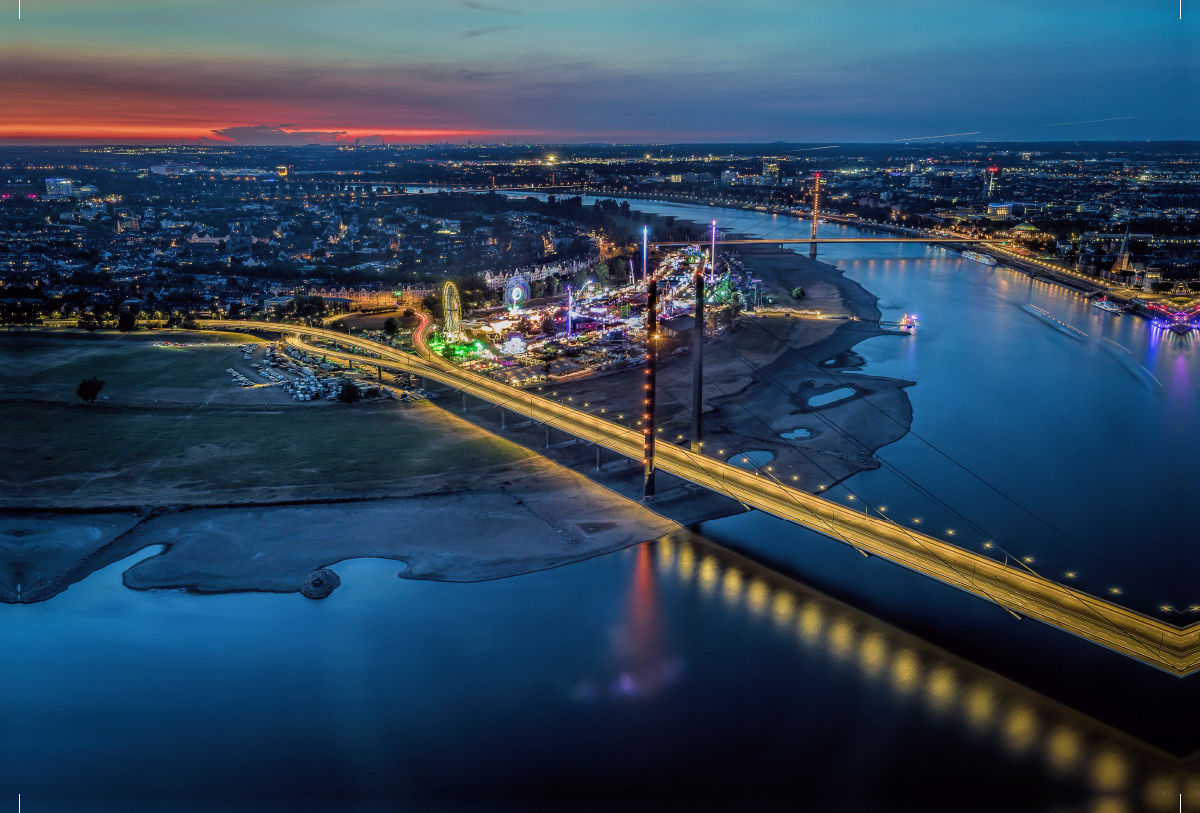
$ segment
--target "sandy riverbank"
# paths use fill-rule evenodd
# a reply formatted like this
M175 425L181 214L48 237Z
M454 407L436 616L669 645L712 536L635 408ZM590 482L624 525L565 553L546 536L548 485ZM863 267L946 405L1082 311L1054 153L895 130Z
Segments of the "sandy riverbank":
M141 565L136 585L212 592L244 590L293 591L312 588L314 573L339 560L365 556L406 561L405 577L468 580L494 578L551 567L661 536L680 527L568 469L427 403L279 404L274 389L241 390L224 369L245 364L237 348L166 349L153 347L155 336L60 336L45 341L36 335L0 345L0 351L21 360L0 372L7 387L0 404L0 482L0 602L28 602L50 598L91 573L148 546L167 544L167 551ZM109 399L89 406L65 396L88 374L104 378Z
M680 526L548 460L532 458L505 474L505 479L462 490L359 502L207 508L177 507L148 512L28 512L0 514L0 600L11 603L47 600L96 570L150 546L164 545L164 552L139 563L124 575L127 586L138 589L173 588L205 593L242 591L299 592L323 569L346 559L369 557L393 559L406 564L402 577L454 581L476 581L522 574L589 558L677 531Z

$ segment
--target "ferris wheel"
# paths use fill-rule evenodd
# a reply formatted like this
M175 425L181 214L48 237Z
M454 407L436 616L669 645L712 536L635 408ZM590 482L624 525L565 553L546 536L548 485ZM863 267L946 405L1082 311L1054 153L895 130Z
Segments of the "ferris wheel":
M462 313L461 302L457 288L452 281L446 281L442 286L441 295L443 310L443 340L448 344L461 342L463 338L462 323Z

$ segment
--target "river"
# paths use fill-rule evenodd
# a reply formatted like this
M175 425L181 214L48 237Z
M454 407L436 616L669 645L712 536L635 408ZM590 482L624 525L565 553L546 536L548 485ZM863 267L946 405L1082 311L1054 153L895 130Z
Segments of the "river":
M1068 800L1082 804L1094 791L1124 789L1145 754L1089 719L700 539L680 535L566 567L479 584L399 580L396 561L356 560L334 565L344 584L325 601L255 593L213 596L131 591L121 584L121 573L153 549L94 573L51 601L8 607L0 638L9 666L0 678L0 719L4 719L0 781L33 810L152 810L376 809L382 799L413 809L490 809L501 800L516 810L588 798L616 806L658 798L655 808L758 807L779 798L860 810L900 810L918 798L933 809L984 793L989 803L1037 811Z
M397 579L398 562L359 559L335 564L343 585L324 601L272 594L195 595L127 590L120 574L152 549L98 571L50 601L5 607L0 641L7 663L0 679L1 783L30 810L378 810L561 809L587 797L596 809L774 809L779 805L836 810L1126 810L1121 792L1175 797L1151 750L1070 708L1082 708L1182 752L1192 746L1171 736L1185 683L1039 625L1015 622L995 607L759 513L706 523L698 531L748 559L696 538L662 540L553 570L471 585ZM1153 611L1160 604L1184 610L1200 598L1191 582L1189 472L1197 439L1191 419L1200 372L1189 341L1159 334L1138 317L1102 315L1076 294L1003 268L985 268L942 249L908 245L823 246L821 255L880 297L885 320L918 314L915 335L875 337L857 346L867 373L912 379L913 433L879 453L892 467L853 476L833 498L855 494L968 547L995 540L1053 576ZM631 201L632 206L759 234L804 234L808 224L731 210ZM1086 333L1073 340L1020 309L1030 302ZM944 511L900 479L899 471L962 514ZM1067 700L1064 706L1022 686L1021 681ZM829 225L828 234L852 236L855 230ZM1115 697L1117 684L1139 698Z

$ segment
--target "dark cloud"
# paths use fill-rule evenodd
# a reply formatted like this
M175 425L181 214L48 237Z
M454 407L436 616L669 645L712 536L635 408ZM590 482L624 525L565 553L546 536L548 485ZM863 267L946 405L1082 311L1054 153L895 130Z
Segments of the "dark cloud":
M512 10L477 2L474 0L464 0L463 5L468 8L484 11L506 14L517 14Z
M464 39L472 38L498 32L517 28L520 26L509 24L511 25L503 25L474 30L466 32L460 37Z
M226 140L242 145L250 144L259 145L298 145L316 143L326 144L337 143L346 140L347 131L310 131L295 129L294 125L272 125L235 126L211 130L219 140Z

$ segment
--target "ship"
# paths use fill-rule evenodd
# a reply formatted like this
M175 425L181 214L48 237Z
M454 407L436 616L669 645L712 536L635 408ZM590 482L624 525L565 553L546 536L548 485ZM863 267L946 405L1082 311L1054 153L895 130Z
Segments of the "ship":
M963 257L985 265L991 266L996 265L996 260L991 256L972 251L964 251L962 255Z
M1114 304L1105 297L1101 297L1093 302L1094 307L1101 310L1119 315L1123 310L1121 307Z
M1023 310L1064 334L1076 339L1087 339L1087 334L1080 330L1053 317L1049 312L1030 304L1020 306Z

